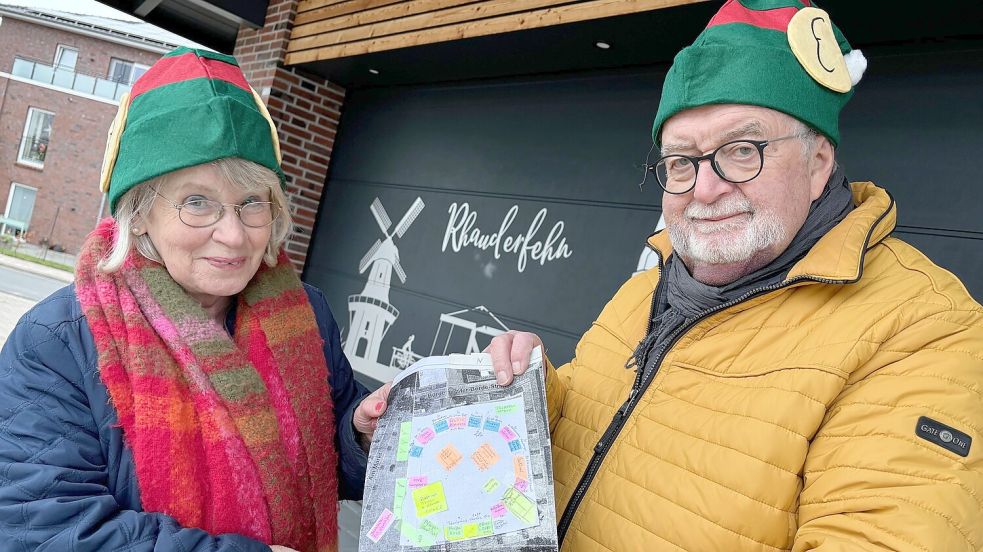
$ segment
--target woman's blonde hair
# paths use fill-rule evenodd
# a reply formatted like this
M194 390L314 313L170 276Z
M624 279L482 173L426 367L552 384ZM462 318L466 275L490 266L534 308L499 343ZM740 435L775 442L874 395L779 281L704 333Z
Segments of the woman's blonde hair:
M139 236L132 235L133 225L141 214L149 212L158 190L165 186L169 177L170 172L135 186L119 199L114 217L117 223L117 233L112 249L99 263L99 269L108 274L121 268L132 246L147 259L163 264L162 259L146 232ZM278 252L292 229L292 218L288 208L286 195L281 187L279 177L271 170L259 164L239 158L231 157L209 163L218 169L226 181L247 192L253 192L269 189L271 200L279 211L277 219L272 223L271 234L263 259L268 266L276 266Z

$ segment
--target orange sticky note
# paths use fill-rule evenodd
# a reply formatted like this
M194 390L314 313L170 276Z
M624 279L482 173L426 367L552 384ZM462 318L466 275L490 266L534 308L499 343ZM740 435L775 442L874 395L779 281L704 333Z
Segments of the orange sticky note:
M499 461L500 457L489 443L483 443L471 456L471 458L477 466L479 470L483 471L488 469Z
M437 453L437 458L444 468L449 471L453 469L462 459L463 457L453 444L449 444Z
M515 475L515 478L528 481L529 479L528 475L528 471L525 458L524 456L514 456L513 459Z

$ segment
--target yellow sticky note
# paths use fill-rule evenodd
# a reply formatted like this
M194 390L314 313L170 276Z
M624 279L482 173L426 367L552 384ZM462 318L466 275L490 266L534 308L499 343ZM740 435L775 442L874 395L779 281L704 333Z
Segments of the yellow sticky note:
M475 538L479 536L479 527L478 523L466 523L463 527L463 537L466 539Z
M456 467L463 457L456 447L451 444L449 444L438 452L437 457L438 460L445 469L449 471Z
M412 491L412 496L418 518L422 518L438 512L446 511L448 508L442 482L436 482Z
M487 481L482 490L487 493L491 493L501 485L496 479L493 478Z
M488 469L500 460L499 456L492 446L486 442L479 447L471 456L471 458L478 468L479 470L484 471Z
M461 525L452 525L444 528L445 534L445 539L449 541L453 541L462 540L464 537L463 529Z

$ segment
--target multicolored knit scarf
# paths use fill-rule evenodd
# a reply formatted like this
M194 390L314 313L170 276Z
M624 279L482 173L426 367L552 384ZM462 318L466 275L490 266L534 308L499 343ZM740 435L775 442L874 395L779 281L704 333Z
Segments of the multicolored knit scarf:
M337 454L334 448L334 421L327 366L314 314L303 287L283 253L275 268L263 266L238 298L233 337L170 277L162 266L132 251L121 270L106 275L96 267L112 246L117 225L106 218L87 239L76 269L76 291L97 346L100 375L115 406L127 445L133 450L143 510L168 514L185 527L198 527L213 534L238 533L266 543L288 546L304 552L325 552L337 548Z

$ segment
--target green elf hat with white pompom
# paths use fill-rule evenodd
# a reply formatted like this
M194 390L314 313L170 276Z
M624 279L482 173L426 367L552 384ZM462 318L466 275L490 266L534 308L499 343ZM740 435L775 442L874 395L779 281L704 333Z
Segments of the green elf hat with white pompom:
M826 13L809 0L728 0L692 45L682 50L675 58L666 78L658 112L653 127L653 139L659 144L662 126L670 117L684 110L711 104L740 104L766 107L791 115L828 137L835 146L840 142L839 115L866 69L867 61L859 50L854 50Z
M110 128L101 176L100 189L109 194L110 208L114 214L119 197L136 185L173 171L229 157L239 157L269 168L280 177L281 185L285 183L277 134L273 121L259 95L249 86L234 57L213 52L180 47L165 55L135 82L131 90L121 98L118 113Z

